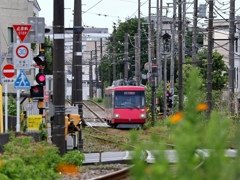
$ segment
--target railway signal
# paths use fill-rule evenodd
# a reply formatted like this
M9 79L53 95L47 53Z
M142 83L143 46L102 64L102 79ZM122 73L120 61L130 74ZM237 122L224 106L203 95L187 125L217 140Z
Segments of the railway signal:
M39 71L35 77L35 81L36 81L38 85L32 86L31 85L30 93L32 98L34 98L43 99L44 95L44 90L43 86L44 86L46 82L46 78L44 70L46 64L45 59L44 49L42 47L44 46L40 45L39 54L39 55L33 58L36 64L39 69Z

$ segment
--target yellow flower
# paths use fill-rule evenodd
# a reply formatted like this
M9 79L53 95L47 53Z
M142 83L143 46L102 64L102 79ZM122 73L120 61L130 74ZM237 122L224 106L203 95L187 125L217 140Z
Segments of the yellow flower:
M183 113L181 112L177 112L172 116L170 118L170 122L174 124L180 122L182 119Z
M204 111L208 109L208 105L205 103L200 103L202 104L198 104L196 109L198 110L196 111Z

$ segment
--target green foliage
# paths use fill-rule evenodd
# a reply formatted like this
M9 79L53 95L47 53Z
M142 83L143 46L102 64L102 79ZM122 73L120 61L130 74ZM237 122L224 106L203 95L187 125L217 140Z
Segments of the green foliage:
M62 158L62 162L66 163L67 164L73 164L77 166L81 166L83 161L85 160L85 158L84 153L83 155L80 151L76 150L72 150L74 151L69 151L68 153L64 154L64 156Z
M169 135L172 139L176 151L177 159L177 163L173 165L170 164L164 150L167 149L162 139L159 138L159 135L152 133L152 137L146 142L141 142L135 132L132 134L131 139L132 143L134 143L136 148L133 158L133 162L135 165L132 169L132 179L159 179L159 178L168 180L175 179L185 180L186 179L198 180L207 179L215 179L222 180L229 179L234 180L239 178L239 170L240 166L239 164L240 156L239 152L235 158L230 158L225 156L225 151L228 144L228 132L232 131L228 118L216 111L213 111L208 117L204 108L199 108L200 106L205 107L201 97L202 92L201 91L202 80L199 75L199 70L195 69L192 69L189 74L186 93L187 99L184 103L184 112L183 112L179 122L173 121L174 116L169 117L169 119L165 121L165 125L172 126ZM151 151L155 159L155 163L150 165L143 161L141 161L142 154L142 150L146 150L146 149ZM239 136L239 130L237 134L231 135L237 140ZM204 152L200 150L208 150L208 157L204 156ZM240 143L238 143L238 148Z
M12 134L10 137L10 142L4 145L4 153L0 157L0 174L2 174L1 179L5 178L7 180L8 179L50 179L54 180L60 177L60 174L56 170L57 165L61 163L70 163L78 166L82 165L82 161L84 160L84 155L78 151L74 151L67 153L62 157L60 156L59 151L57 147L45 141L35 142L31 137L27 136L23 136L15 137Z
M8 115L16 116L17 112L17 106L16 101L13 96L9 95L11 96L8 96ZM5 113L5 107L4 109L5 105L3 102L3 113Z
M103 101L103 99L101 98L93 98L93 102L94 101L98 103L102 103Z
M212 65L212 86L213 90L221 90L225 88L228 81L228 78L229 77L221 75L225 72L228 72L228 68L224 61L223 60L223 55L222 55L216 51L213 52ZM202 62L203 63L198 64L198 66L200 69L200 73L202 77L204 80L203 84L206 88L207 84L207 63L208 65L206 54L207 56L207 52L205 49L204 51L200 51L198 54L198 60Z
M48 47L45 48L45 58L47 62L47 64L45 68L45 73L48 75L52 75L53 73L53 69L52 65L53 65L52 48L50 47L53 47L53 43L50 41L50 37L48 35L47 39L45 36L45 41L44 45Z
M124 40L124 33L128 33L129 37L128 42L129 40L129 61L128 61L130 66L135 64L135 42L134 37L135 35L138 31L138 18L134 18L128 19L124 22L119 21L116 28L116 26L115 25L115 29L111 35L108 39L109 43L107 44L107 48L108 54L106 54L103 58L103 60L99 66L99 72L102 71L102 77L104 78L104 82L108 82L108 84L112 84L113 78L112 80L113 69L112 65L113 59L113 47L115 47L116 53L116 79L120 79L120 77L122 77L124 66L124 62L122 61L124 58L124 48L123 44ZM148 43L147 34L148 30L145 18L141 18L141 25L142 29L141 34L141 68L141 72L142 72L144 65L148 60L147 50L148 48ZM130 70L128 72L128 77L132 77L134 76L134 72Z

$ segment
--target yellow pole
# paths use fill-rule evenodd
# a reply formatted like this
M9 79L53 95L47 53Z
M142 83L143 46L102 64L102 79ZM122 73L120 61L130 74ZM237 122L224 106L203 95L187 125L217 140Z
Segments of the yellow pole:
M2 84L0 84L0 133L3 133L3 112L2 99Z

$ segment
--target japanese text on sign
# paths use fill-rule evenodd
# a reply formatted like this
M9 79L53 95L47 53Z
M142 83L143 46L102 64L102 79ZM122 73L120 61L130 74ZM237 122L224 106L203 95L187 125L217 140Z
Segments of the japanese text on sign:
M39 127L42 122L42 116L40 115L28 115L28 130L35 130L35 131L39 130Z
M20 26L22 27L18 27L17 26L16 31L18 31L18 34L21 35L25 35L30 31L28 30L32 27L26 26Z

